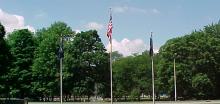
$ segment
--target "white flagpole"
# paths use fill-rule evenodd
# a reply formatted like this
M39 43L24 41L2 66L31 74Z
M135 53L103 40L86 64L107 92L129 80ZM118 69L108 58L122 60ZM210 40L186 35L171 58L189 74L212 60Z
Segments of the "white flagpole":
M60 103L62 104L63 100L62 102L62 57L60 60Z
M62 104L63 100L62 97L63 99L62 92L62 62L63 58L64 57L60 56L60 104ZM61 43L60 45L63 45L63 38L61 34L60 44ZM64 48L62 47L60 46L60 48ZM62 51L63 51L63 50L62 49Z
M152 94L153 100L153 104L155 104L155 92L154 79L154 73L153 60L153 54L152 52L151 58L151 62L152 66L151 64L152 72ZM152 38L152 31L151 33L151 40ZM152 44L153 46L153 41Z
M112 32L110 36L109 35L110 49L110 77L111 83L110 81L111 85L111 104L113 104L113 84L112 79L113 81L112 74ZM112 12L110 7L110 19L112 19ZM111 21L112 23L112 20Z
M177 101L177 93L176 80L176 75L175 62L175 55L174 57L174 80L175 92L175 101Z
M111 104L113 104L113 90L112 77L112 39L110 39L110 70L111 84Z
M153 94L155 94L154 81L154 74L153 61L153 56L151 57L152 65L152 87L153 93L152 91L153 99L153 104L155 104L155 95Z

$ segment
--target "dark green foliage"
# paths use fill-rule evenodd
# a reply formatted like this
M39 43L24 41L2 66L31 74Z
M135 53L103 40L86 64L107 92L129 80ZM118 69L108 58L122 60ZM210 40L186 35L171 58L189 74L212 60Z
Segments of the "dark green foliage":
M129 96L133 98L131 99L135 99L138 98L139 101L142 94L149 95L151 94L151 88L152 90L151 83L151 65L150 57L148 56L148 52L145 52L141 55L134 56L130 56L123 58L121 58L113 62L113 83L114 95L116 98L120 98L124 97L126 101L127 100L126 96Z
M0 96L8 96L8 94L7 93L9 88L8 87L8 80L7 80L8 78L9 68L11 64L11 56L8 44L7 43L4 38L5 34L4 26L0 24Z
M165 92L173 96L174 92L173 81L173 62L174 56L176 60L177 84L177 88L178 96L185 98L190 98L194 97L199 99L203 98L204 99L209 99L216 98L220 93L218 88L220 87L218 83L219 83L219 79L220 57L219 58L220 52L220 27L219 23L214 25L206 26L203 30L195 31L188 35L181 37L172 39L167 41L167 43L160 48L160 55L161 59L159 65L158 76L163 87L162 88ZM209 87L201 87L207 85L210 84ZM201 86L197 86L198 84L202 84ZM209 93L205 92L209 89ZM203 79L204 83L201 83Z
M71 53L69 57L66 61L67 65L68 70L73 74L72 80L71 82L73 83L74 91L73 89L74 94L79 96L86 95L89 97L93 95L95 90L95 85L98 89L97 94L103 96L103 97L107 96L106 92L103 90L108 88L105 87L109 86L109 76L108 63L108 56L105 49L103 44L97 33L97 31L92 31L82 32L78 34L74 37L74 41L68 43L70 44L67 50L68 53Z
M58 54L60 43L60 38L63 37L64 58L63 59L63 90L64 100L69 101L71 96L78 97L88 97L88 101L91 96L102 96L103 98L110 97L110 81L109 56L106 52L105 48L97 32L93 30L83 32L75 34L67 24L60 22L56 22L49 27L41 29L34 34L25 29L15 31L9 35L9 36L5 42L5 33L4 26L0 25L0 97L18 97L22 98L27 97L37 100L48 101L52 101L54 97L59 96L59 84L60 80L59 73L60 66ZM153 56L154 61L155 81L155 91L157 99L159 99L159 95L166 94L170 98L174 97L173 67L174 57L176 61L177 89L177 97L185 99L190 99L194 98L199 99L214 99L220 97L220 27L220 23L207 26L202 30L193 32L182 37L179 37L168 40L160 49L159 53ZM124 57L117 52L112 52L113 66L113 95L115 99L120 100L123 98L126 100L141 100L142 95L148 95L152 97L151 63L149 52L145 51L140 55L136 54L132 56Z
M36 35L37 37L37 44L38 46L35 52L34 61L32 71L32 76L34 81L30 84L32 84L32 92L37 95L41 97L45 97L43 96L50 97L48 96L52 97L56 94L57 96L59 93L59 88L58 84L59 80L59 70L58 72L59 67L58 52L60 39L61 35L65 36L67 34L72 34L72 32L71 28L66 25L65 23L61 22L57 22L53 24L49 27L49 28L38 31Z
M115 52L112 52L112 60L115 61L123 57L124 56L117 51L113 51Z
M37 46L38 46L35 52L34 65L33 63L32 74L33 79L32 86L32 92L41 98L59 96L59 81L60 83L59 75L59 71L60 67L58 55L59 49L61 34L63 38L64 49L63 70L63 92L66 99L64 100L68 100L70 95L79 96L88 96L88 98L96 93L96 95L100 95L104 97L109 95L105 91L109 85L109 72L107 64L108 60L108 56L105 49L103 44L96 31L92 31L82 32L76 35L65 23L57 22L53 24L49 28L38 31L36 35ZM94 89L96 85L96 90Z
M5 28L4 27L0 22L0 38L3 38L4 37L6 32L5 33Z
M12 97L16 97L23 98L29 96L30 96L31 87L30 85L32 80L30 79L32 78L31 74L31 66L33 63L33 59L35 46L34 45L33 34L26 29L22 29L24 30L19 30L15 31L9 35L8 40L8 44L9 44L11 48L10 50L13 57L12 64L8 78L9 85L7 86L10 86L10 93ZM17 84L18 83L20 84Z
M192 86L194 89L195 97L196 95L197 99L206 99L212 97L214 92L213 91L213 85L211 81L206 74L199 73L195 75L192 80Z

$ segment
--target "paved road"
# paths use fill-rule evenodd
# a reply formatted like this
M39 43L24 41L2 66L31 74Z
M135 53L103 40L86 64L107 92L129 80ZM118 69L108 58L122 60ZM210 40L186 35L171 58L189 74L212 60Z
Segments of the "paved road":
M155 104L220 104L220 100L203 100L199 101L179 101L175 102L171 101L156 101ZM110 104L110 102L63 102L63 104ZM152 104L152 102L115 102L112 104ZM27 104L61 104L58 102L30 102Z

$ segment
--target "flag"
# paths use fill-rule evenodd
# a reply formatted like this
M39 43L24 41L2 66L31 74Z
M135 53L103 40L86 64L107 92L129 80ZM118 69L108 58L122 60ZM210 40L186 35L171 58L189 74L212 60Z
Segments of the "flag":
M63 58L64 57L63 44L63 39L61 37L61 40L59 50L58 55L59 53L59 58Z
M110 14L110 18L108 26L107 35L107 36L111 42L112 36L112 30L113 26L112 21L112 14Z
M150 56L153 56L153 42L152 38L152 34L151 32L150 43L150 48L149 52Z

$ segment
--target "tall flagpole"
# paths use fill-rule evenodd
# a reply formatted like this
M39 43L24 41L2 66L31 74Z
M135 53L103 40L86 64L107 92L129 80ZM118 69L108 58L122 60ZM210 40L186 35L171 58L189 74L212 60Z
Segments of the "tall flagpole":
M152 94L153 100L153 104L155 104L155 92L154 79L154 73L153 60L153 44L152 35L152 31L151 33L150 45L150 49L151 61L152 75Z
M111 93L111 104L113 104L113 87L112 78L113 80L112 75L112 27L113 29L112 22L112 16L111 7L110 9L110 18L108 26L107 34L110 44L110 79Z
M153 56L151 56L151 60L152 66L151 64L152 70L152 89L153 93L152 91L153 99L153 104L155 104L155 94L154 96L155 92L155 90L154 86L155 88L154 83L154 74L153 61Z
M111 73L110 71L111 83L111 104L113 104L113 89L112 76L112 39L110 39L110 69Z
M62 90L62 78L63 80L62 75L62 68L63 54L63 38L61 34L60 45L60 54L59 52L60 56L59 55L60 59L60 104L62 104L63 100L63 98L62 100L63 96L62 93L63 95Z
M60 58L60 104L62 104L63 100L62 99L62 58Z
M175 63L175 55L174 57L174 81L175 93L175 101L177 101L177 93L176 80L176 71L175 66L176 68Z

